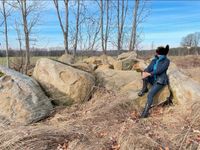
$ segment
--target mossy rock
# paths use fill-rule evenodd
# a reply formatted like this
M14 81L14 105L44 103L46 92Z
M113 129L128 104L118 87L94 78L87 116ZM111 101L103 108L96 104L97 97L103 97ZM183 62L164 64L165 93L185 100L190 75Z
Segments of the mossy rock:
M5 74L1 72L0 73L0 77L4 76Z

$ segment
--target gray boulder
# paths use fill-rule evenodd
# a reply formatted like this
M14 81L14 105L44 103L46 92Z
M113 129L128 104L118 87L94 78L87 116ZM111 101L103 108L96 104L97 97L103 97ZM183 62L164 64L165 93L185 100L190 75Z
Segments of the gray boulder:
M19 124L26 125L31 123L36 122L48 116L50 112L52 109L52 105L50 101L46 95L45 95L37 82L33 79L27 76L15 71L5 67L1 66L0 67L0 73L1 71L0 80L0 122L4 124Z

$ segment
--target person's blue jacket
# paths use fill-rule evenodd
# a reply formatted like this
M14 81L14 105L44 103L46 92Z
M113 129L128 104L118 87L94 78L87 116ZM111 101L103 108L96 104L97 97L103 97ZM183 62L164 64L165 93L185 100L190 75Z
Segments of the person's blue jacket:
M149 65L144 71L150 73L151 75L150 77L154 78L156 81L156 83L163 84L165 85L168 84L168 79L167 72L168 66L169 68L170 60L166 57L165 57L159 60L157 63L156 70L155 67L156 61L160 58L156 55L154 59L153 59Z

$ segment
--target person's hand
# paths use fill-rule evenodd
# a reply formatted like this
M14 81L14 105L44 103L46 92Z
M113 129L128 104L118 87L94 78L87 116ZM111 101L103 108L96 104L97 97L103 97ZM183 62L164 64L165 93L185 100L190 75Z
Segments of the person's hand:
M142 77L143 79L151 75L151 74L147 72L143 72L142 75Z

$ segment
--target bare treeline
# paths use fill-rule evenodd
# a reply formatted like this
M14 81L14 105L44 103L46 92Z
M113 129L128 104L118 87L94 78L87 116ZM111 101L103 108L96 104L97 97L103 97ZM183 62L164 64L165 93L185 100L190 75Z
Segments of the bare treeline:
M198 49L197 49L200 43L200 32L194 32L196 33L191 33L182 38L181 43L180 43L182 47L187 47L188 49L192 48L196 50L196 53L198 56L199 52L198 54Z
M12 47L12 43L9 43L9 33L8 26L13 26L13 28L16 32L19 48L22 52L22 49L26 51L25 56L25 72L27 71L27 67L30 63L30 49L32 41L37 41L33 37L33 28L39 24L43 24L45 27L45 21L40 21L41 15L44 19L46 14L41 11L44 10L51 4L58 20L57 26L59 26L63 34L63 46L66 54L73 50L73 55L76 56L77 50L102 50L102 52L106 54L107 50L114 49L120 50L127 49L131 51L136 49L141 40L140 38L141 30L140 26L150 12L146 0L137 0L133 1L125 0L96 0L92 1L82 0L52 0L46 1L24 0L1 0L0 9L2 21L0 23L0 27L3 32L5 39L7 62L7 66L9 66L9 54L8 49ZM7 21L11 15L12 20Z
M101 49L105 54L108 49L115 49L119 50L126 49L133 50L137 49L137 44L140 42L139 37L141 32L138 32L140 25L145 19L148 15L150 10L147 6L147 0L137 0L133 1L123 0L96 0L92 1L80 0L73 1L69 0L65 0L61 1L57 0L53 0L59 23L61 29L63 33L65 52L69 54L69 49L73 49L73 54L76 55L77 48L83 50L94 50ZM70 23L69 18L74 18ZM64 5L64 11L62 9Z

